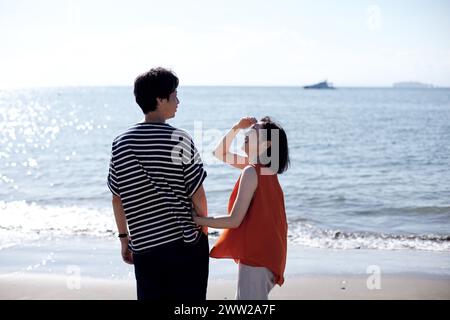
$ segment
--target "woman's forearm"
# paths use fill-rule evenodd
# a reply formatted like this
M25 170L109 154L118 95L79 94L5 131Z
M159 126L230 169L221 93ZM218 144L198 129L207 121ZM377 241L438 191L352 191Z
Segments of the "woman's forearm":
M222 159L226 156L229 151L232 142L238 133L240 129L236 125L231 128L218 144L213 153L217 158Z
M229 216L207 217L202 217L199 216L195 217L195 222L200 225L218 229L231 229L236 228L238 227L237 222L237 221L233 216Z

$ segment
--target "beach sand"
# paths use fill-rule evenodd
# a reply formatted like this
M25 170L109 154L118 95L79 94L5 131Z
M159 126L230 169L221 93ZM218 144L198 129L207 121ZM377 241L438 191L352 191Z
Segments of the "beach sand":
M270 299L276 300L283 299L287 300L310 299L450 299L450 278L421 275L383 275L380 282L382 288L370 290L366 286L367 277L361 275L357 276L347 275L314 275L308 276L304 275L296 277L287 278L285 284L281 287L275 287L270 295ZM136 300L135 283L131 280L108 280L83 277L77 279L70 276L65 276L38 274L28 274L16 273L0 276L0 299L40 299L49 300L58 299L69 300L74 299L91 300ZM236 282L232 280L213 279L209 282L208 293L208 300L234 300Z
M310 248L290 245L288 249L288 258L285 275L285 283L282 287L276 286L270 294L270 299L450 299L450 255L445 252L432 252L412 250L337 250ZM8 248L0 251L0 299L136 299L134 268L121 260L119 247L117 242L81 237L63 241L50 241ZM234 300L237 275L237 265L231 259L210 259L208 299L227 300ZM369 269L374 267L379 269L381 289L367 289L367 279L375 274Z

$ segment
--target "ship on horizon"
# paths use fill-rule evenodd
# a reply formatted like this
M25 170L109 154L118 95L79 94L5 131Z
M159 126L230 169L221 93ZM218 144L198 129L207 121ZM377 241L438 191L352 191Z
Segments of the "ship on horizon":
M303 86L304 89L335 89L335 87L331 83L326 80L312 85Z

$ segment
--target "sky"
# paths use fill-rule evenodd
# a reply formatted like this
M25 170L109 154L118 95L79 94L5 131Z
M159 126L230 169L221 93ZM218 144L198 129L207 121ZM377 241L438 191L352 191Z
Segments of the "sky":
M337 86L389 86L398 81L418 81L450 88L450 0L397 0L393 1L339 0L317 0L313 1L293 0L229 0L225 1L205 0L180 1L54 0L0 0L0 88L44 86L76 86L131 85L138 74L156 66L170 67L179 76L181 85L299 86L327 79Z

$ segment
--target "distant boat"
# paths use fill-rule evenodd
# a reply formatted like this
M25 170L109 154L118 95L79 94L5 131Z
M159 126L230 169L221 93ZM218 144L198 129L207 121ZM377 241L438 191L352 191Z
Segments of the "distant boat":
M305 86L302 88L307 89L335 89L332 84L327 81L323 81L316 84Z

